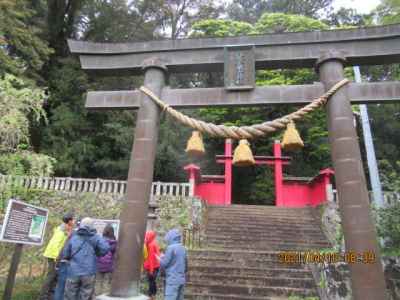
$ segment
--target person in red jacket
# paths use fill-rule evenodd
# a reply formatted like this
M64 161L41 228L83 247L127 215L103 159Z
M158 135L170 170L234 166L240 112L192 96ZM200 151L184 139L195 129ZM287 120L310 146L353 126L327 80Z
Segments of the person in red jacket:
M156 233L153 231L147 231L145 237L145 245L147 248L148 255L145 261L143 266L147 274L148 284L148 295L151 300L154 300L157 292L157 288L156 281L159 270L160 265L159 260L160 252L159 247L156 240Z

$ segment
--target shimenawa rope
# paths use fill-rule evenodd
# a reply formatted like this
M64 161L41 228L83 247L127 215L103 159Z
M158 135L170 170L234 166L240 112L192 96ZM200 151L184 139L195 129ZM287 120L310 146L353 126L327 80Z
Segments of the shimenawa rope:
M305 115L313 111L326 103L330 97L338 91L342 87L350 82L348 79L343 79L318 98L314 99L311 103L294 112L274 120L249 126L240 126L242 127L219 125L209 123L189 117L171 107L163 101L149 89L143 86L139 87L141 91L148 96L164 110L180 122L190 127L203 133L206 133L213 137L217 137L237 139L252 139L261 137L281 129L285 128L290 121L294 121L302 119Z

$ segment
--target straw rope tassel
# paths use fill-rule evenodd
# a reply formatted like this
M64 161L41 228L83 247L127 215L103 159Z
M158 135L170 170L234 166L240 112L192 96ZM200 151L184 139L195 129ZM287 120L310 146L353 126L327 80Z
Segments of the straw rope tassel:
M187 143L186 152L189 155L196 156L200 156L205 154L205 150L203 142L201 133L198 131L193 131L191 136Z
M241 141L240 139L239 145L235 148L233 160L233 165L241 167L250 166L255 164L255 161L252 152L250 148L249 143L246 139L242 139Z
M292 121L287 124L286 132L285 130L282 141L282 146L284 150L291 151L298 150L304 147L304 144L297 130L293 121Z

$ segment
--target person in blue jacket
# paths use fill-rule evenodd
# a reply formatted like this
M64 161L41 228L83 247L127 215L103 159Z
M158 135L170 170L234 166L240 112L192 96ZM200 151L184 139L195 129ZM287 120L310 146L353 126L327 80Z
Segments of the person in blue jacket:
M97 257L104 256L110 249L110 247L106 240L98 234L93 226L93 220L90 218L83 218L77 231L67 243L63 251L62 258L68 261L68 277L66 283L64 294L64 300L91 300L94 294L95 285L96 265Z
M185 248L181 242L181 232L177 229L173 229L166 233L165 240L168 245L166 249L165 253L160 259L160 265L161 269L165 270L166 279L165 280L165 300L182 300L184 293L184 286L186 282L187 264L187 253Z

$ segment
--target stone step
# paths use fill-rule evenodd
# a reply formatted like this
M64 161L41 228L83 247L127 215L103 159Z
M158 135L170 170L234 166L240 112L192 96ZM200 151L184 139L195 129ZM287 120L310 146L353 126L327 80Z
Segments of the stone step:
M213 238L205 238L206 245L237 245L239 250L244 248L241 247L244 246L246 247L243 249L254 250L261 249L266 250L277 251L281 250L280 248L276 249L271 249L268 247L277 245L286 246L299 246L303 247L310 246L320 248L331 248L332 246L325 240L278 240L267 239L254 241L246 239L235 239ZM214 248L210 246L209 248Z
M229 213L219 212L215 212L213 213L208 213L208 217L212 218L231 219L229 218L241 220L242 219L249 219L250 217L258 220L269 219L287 219L292 220L311 221L315 220L313 216L311 215L305 215L303 214L299 215L277 214L267 213L259 214L245 213L247 212L239 213Z
M285 217L279 217L273 218L275 217L266 216L263 218L254 218L251 216L247 216L237 217L233 216L215 217L209 216L208 219L216 223L224 224L225 223L269 223L273 224L280 223L289 222L289 223L306 225L309 224L316 224L317 220L312 218L308 219L296 217L291 218Z
M327 248L331 248L331 245L325 240L278 240L268 239L258 240L254 241L249 239L231 239L222 237L218 238L213 237L211 238L207 237L205 240L206 244L228 245L249 246L244 249L255 250L259 249L268 250L272 250L267 247L274 245L278 245L289 246L293 245L304 246L314 246ZM265 245L267 248L263 248ZM237 249L242 249L241 247ZM253 248L250 247L253 245Z
M310 219L314 217L314 216L311 212L307 211L297 212L275 211L257 211L239 210L235 211L223 210L210 210L207 212L208 216L219 216L223 217L230 216L244 217L253 216L258 218L267 217L282 217L293 218L297 217L301 218Z
M289 286L293 288L300 288L315 289L315 281L311 278L289 278L285 277L281 278L261 276L256 276L230 275L229 276L223 275L200 274L198 275L190 275L189 282L203 283L206 284L212 281L214 284L227 285L246 285L262 287L285 287Z
M315 289L302 288L282 287L264 287L245 285L222 285L213 283L209 283L205 284L201 282L190 282L186 284L186 288L189 293L206 294L223 294L229 292L230 294L239 295L254 296L258 297L262 296L266 297L273 296L291 296L293 295L307 297L318 295Z
M259 235L255 234L251 236L243 234L239 235L233 235L229 233L225 234L219 233L221 234L212 234L206 233L206 239L209 240L232 241L233 242L251 242L255 241L255 242L259 241L268 242L279 242L292 243L290 242L298 243L296 242L303 243L326 243L327 239L323 236L317 237L316 236L312 237L305 235L290 236L278 235Z
M237 275L246 276L258 276L260 277L265 276L279 278L296 278L313 279L311 272L305 269L295 269L285 268L278 266L272 268L262 269L258 268L242 267L221 265L199 266L195 265L191 265L189 260L189 274L190 276L198 274L202 274L204 275L209 274L210 276L214 275L233 276Z
M314 218L309 208L286 208L259 206L234 205L227 207L208 207L204 246L208 245L207 249L189 251L189 273L187 286L185 293L185 299L224 299L287 300L290 295L303 296L317 296L316 286L311 272L306 265L301 263L291 264L282 262L282 251L308 251L331 247L321 229L319 220Z
M234 260L230 258L197 257L190 258L190 266L218 266L231 265L237 267L254 268L265 269L277 267L281 268L296 269L303 269L304 265L300 263L286 264L282 262L282 263L277 259L259 259L255 258L251 259L242 259Z
M277 226L277 224L269 224L268 227L262 224L244 224L241 226L233 226L226 224L219 224L211 222L206 225L206 231L236 232L247 232L268 233L273 232L271 233L285 234L289 233L293 234L302 233L318 234L316 233L322 234L321 226L317 225L300 225L288 224L288 223ZM270 229L273 228L273 230Z
M209 211L252 211L256 212L263 211L287 212L299 212L303 211L306 212L310 212L312 208L306 207L281 207L270 205L243 205L233 204L229 206L209 206Z
M240 228L244 227L249 228L265 228L263 229L273 228L285 230L290 230L294 228L309 230L316 229L321 229L320 223L316 222L311 222L303 223L285 220L279 221L267 219L263 221L245 220L247 221L236 221L232 219L226 221L209 219L205 227L231 227Z
M237 259L251 259L255 257L260 258L277 258L280 251L266 251L244 250L231 250L229 251L225 250L203 249L196 249L194 250L189 250L189 258L196 257L219 257Z
M223 217L226 216L243 216L265 217L274 217L272 216L281 217L285 217L292 218L296 217L307 218L312 218L313 214L309 211L292 211L294 212L288 211L256 211L244 210L246 209L240 210L235 210L222 209L218 210L208 210L207 214L210 216L218 216L218 215Z
M236 233L255 234L275 234L284 235L289 234L293 235L302 234L308 234L312 235L319 234L324 234L321 228L317 225L311 225L303 226L305 225L288 224L284 225L270 224L234 224L207 224L205 228L205 232L210 232L231 233L238 234Z
M298 252L284 253L281 251L254 251L253 249L249 250L239 250L229 249L231 250L223 249L205 249L201 250L190 250L188 254L189 260L202 259L207 259L211 258L213 259L222 258L228 260L234 261L253 260L258 260L262 261L266 260L271 261L275 261L280 263L282 259L282 254L296 255L300 254ZM305 257L303 256L310 253L307 251L303 251L301 257ZM315 255L320 252L317 250L311 254Z
M282 212L283 213L265 212L245 212L247 211L241 212L232 212L218 211L214 211L212 212L208 212L208 216L211 217L217 217L226 218L230 217L241 218L249 218L249 216L260 219L265 218L281 218L296 219L296 218L304 220L309 220L313 219L313 216L309 213L300 213L290 214Z
M226 232L225 234L221 231L217 232L211 231L205 231L205 237L209 239L237 240L244 240L249 241L247 240L255 241L253 240L268 241L283 241L281 240L288 241L321 241L326 242L327 238L321 233L312 235L308 234L298 233L297 235L293 234L289 234L269 233L271 234L265 233L249 233L245 232L239 233Z
M207 242L207 247L214 249L225 249L229 250L234 249L249 250L253 250L254 248L258 248L266 250L275 251L305 251L323 249L332 247L328 244L324 245L315 245L311 244L307 245L287 244L283 244L255 245L244 245L226 244Z
M326 240L300 240L302 239L296 240L284 240L286 239L279 240L267 239L263 240L249 239L245 237L242 239L235 239L225 238L223 235L215 237L206 236L206 244L213 244L228 245L249 246L251 250L252 245L254 250L270 250L267 248L263 248L263 246L276 245L296 245L303 246L310 245L321 246L330 248L331 247L330 243ZM247 246L245 249L249 249Z

